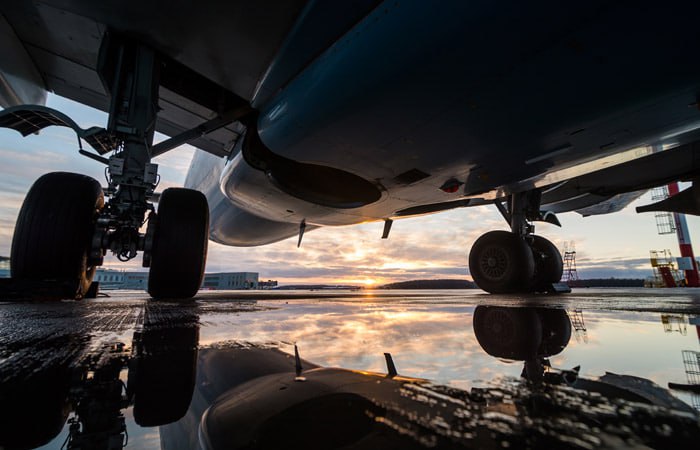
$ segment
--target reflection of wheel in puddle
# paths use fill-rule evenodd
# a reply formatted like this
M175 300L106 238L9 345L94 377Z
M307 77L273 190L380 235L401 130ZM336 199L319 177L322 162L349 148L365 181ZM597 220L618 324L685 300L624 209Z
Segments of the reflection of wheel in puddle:
M517 360L524 360L535 356L542 339L542 327L537 313L532 308L514 308L479 306L474 310L473 323L475 335L482 348L489 354L496 357Z

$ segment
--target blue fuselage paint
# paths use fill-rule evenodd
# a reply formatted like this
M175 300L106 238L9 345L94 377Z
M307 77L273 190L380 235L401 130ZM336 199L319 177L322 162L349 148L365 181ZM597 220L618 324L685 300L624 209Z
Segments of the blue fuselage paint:
M220 184L225 195L251 204L251 210L273 220L292 221L304 219L319 225L340 225L390 217L400 209L421 204L445 202L490 191L507 192L507 187L532 177L642 145L684 141L684 133L700 129L700 110L691 107L700 91L700 28L696 25L700 4L585 2L502 3L486 1L383 1L288 81L269 82L264 91L278 94L259 99L257 125L262 142L274 153L292 160L340 168L376 183L384 193L381 200L353 211L331 211L272 190L264 204L253 205L254 191L267 183L264 176L248 176L249 187L225 176L256 169L224 170ZM413 184L400 183L394 177L415 168L431 176ZM449 195L438 188L451 177L465 183L463 191ZM286 45L276 59L278 72L285 73L285 52L294 52L294 45ZM295 28L295 32L313 36L312 31Z
M481 165L520 178L534 174L553 161L574 160L637 140L662 126L673 127L680 122L698 120L698 112L685 106L675 111L672 104L648 118L649 123L626 123L628 118L681 93L692 103L699 84L700 62L687 47L697 47L700 35L691 12L660 5L648 9L635 5L606 5L601 2L570 4L516 4L506 7L494 2L440 2L405 1L383 3L320 56L264 107L258 124L261 138L272 150L288 158L339 163L348 155L358 158L355 170L373 173L363 166L374 161L398 173L415 166L429 173L449 164ZM525 162L565 145L570 151L526 167Z

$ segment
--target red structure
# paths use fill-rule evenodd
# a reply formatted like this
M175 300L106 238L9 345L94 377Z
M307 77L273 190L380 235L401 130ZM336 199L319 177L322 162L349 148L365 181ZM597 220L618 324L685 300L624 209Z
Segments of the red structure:
M685 215L673 212L673 216L681 255L689 265L685 266L685 278L687 287L700 287L700 277L698 273L698 266L693 251ZM679 193L678 182L668 184L669 197Z
M677 287L676 282L670 268L668 267L659 267L659 271L665 286L668 287Z

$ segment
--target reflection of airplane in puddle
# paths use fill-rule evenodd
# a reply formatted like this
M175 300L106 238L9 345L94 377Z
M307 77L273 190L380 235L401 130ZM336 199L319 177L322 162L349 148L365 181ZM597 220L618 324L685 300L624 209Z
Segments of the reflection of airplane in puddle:
M677 391L681 391L690 394L690 402L695 409L700 411L700 352L692 350L682 350L681 352L684 369L688 383L682 383L668 382L669 388ZM664 326L664 331L668 333L677 331L682 335L687 335L687 330L686 324L694 326L700 342L700 316L672 315L662 315L661 319ZM672 325L673 321L679 325L675 330Z
M178 422L161 427L162 448L280 448L292 445L307 448L369 448L554 447L612 447L646 445L653 447L694 442L700 437L698 419L693 410L650 381L637 377L609 374L594 380L578 377L578 370L558 371L550 367L547 358L563 351L571 337L571 321L564 310L537 308L479 307L474 312L474 329L477 339L487 353L497 357L525 361L522 380L505 380L467 391L432 384L426 380L398 376L390 357L386 374L319 367L299 360L276 349L235 345L201 350L193 401L186 416Z
M552 367L548 358L562 352L568 344L572 333L572 321L565 310L534 307L517 308L493 306L478 306L474 313L474 329L477 339L484 350L492 356L509 360L524 361L522 377L534 384L542 383L570 387L600 394L611 399L622 399L628 401L667 407L683 411L692 411L687 405L674 397L666 390L646 379L627 375L620 375L608 372L597 379L586 379L579 376L579 366L569 370L557 370Z
M559 371L549 367L548 358L563 351L571 336L571 324L565 311L553 309L488 307L478 306L474 313L475 336L485 351L495 357L525 361L522 379L502 379L467 391L398 375L389 356L386 374L318 366L275 348L228 342L197 350L198 331L195 315L177 321L162 315L150 321L147 315L142 332L135 334L126 390L122 390L118 375L127 363L116 364L109 374L94 369L90 378L103 380L118 394L112 402L96 395L100 390L85 388L88 377L72 381L71 388L54 397L72 400L75 416L68 448L119 448L124 442L123 418L118 410L132 403L135 421L142 426L160 426L161 449L171 450L197 448L209 449L324 448L403 448L598 447L687 445L700 439L698 416L692 409L646 379L609 374L595 380L580 378L576 370ZM39 427L50 426L56 436L67 416L58 414L40 423L31 416L15 417L9 428L16 436L29 435ZM13 394L16 403L40 405L27 389L23 393L2 394L4 399ZM31 446L0 442L0 447L14 448L41 445L36 440Z
M123 343L106 344L100 350L87 352L88 356L77 356L86 350L90 338L86 335L71 335L69 340L82 342L71 357L56 358L40 370L27 363L11 374L2 373L0 391L0 449L30 449L49 443L64 430L67 435L61 448L74 449L120 449L128 443L128 433L122 409L132 406L134 419L140 426L156 426L171 422L183 416L190 404L196 368L198 337L198 315L184 305L174 305L176 309L169 309L167 305L152 304L146 307L143 326L134 333L131 352ZM55 344L55 351L59 351L65 340L44 342L49 346ZM128 368L128 382L126 387L120 377Z

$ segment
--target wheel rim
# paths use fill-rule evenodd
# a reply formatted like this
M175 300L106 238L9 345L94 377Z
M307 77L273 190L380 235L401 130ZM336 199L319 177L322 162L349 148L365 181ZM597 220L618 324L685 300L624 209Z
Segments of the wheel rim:
M487 278L493 280L498 280L503 278L508 271L509 265L509 255L503 248L491 246L485 249L480 258L480 265L483 275Z
M494 310L488 317L488 326L487 328L492 338L498 339L501 344L511 342L513 339L515 327L513 321L509 315L499 310Z

